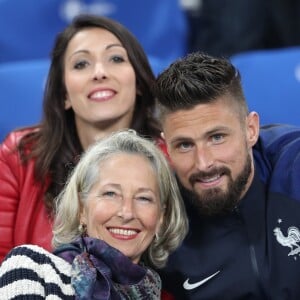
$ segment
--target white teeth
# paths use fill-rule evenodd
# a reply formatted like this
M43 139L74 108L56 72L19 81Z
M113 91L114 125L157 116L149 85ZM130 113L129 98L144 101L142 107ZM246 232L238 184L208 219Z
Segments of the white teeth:
M203 177L201 180L201 181L207 183L212 182L220 178L220 175L216 175L215 177L207 178L204 179Z
M107 97L113 95L113 92L111 91L99 91L91 95L91 98L100 98Z
M130 236L133 235L137 234L137 231L132 230L128 230L116 228L110 228L109 231L115 234L124 235Z

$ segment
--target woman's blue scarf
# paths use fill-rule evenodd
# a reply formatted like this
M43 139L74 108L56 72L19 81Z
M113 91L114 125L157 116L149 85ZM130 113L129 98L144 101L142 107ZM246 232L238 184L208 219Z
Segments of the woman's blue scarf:
M55 250L54 254L61 257L72 264L72 270L71 279L72 285L75 291L75 299L97 299L101 300L140 299L160 299L161 286L161 282L157 273L138 264L134 264L131 260L120 252L103 241L98 239L87 237L81 237L74 242L63 246Z

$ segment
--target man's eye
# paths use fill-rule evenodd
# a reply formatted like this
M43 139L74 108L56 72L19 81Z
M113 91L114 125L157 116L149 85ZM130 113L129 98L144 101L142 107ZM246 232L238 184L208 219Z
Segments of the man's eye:
M180 151L183 152L190 150L192 148L192 144L188 142L182 142L180 143L175 147Z
M224 138L224 135L222 134L216 134L212 136L212 140L213 142L218 144L219 143L223 142Z

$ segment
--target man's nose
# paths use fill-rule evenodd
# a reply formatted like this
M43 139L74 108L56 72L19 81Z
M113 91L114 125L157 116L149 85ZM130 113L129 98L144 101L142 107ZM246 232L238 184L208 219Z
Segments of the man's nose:
M208 147L204 146L197 146L196 148L197 150L195 154L195 163L196 167L200 170L205 171L209 169L213 166L213 156L211 151Z

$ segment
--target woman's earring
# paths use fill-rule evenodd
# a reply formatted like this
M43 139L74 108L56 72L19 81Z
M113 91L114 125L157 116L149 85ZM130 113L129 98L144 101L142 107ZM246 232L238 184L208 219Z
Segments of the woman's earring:
M87 228L86 224L83 224L83 223L79 225L78 228L79 233L83 236L85 236L87 233Z

